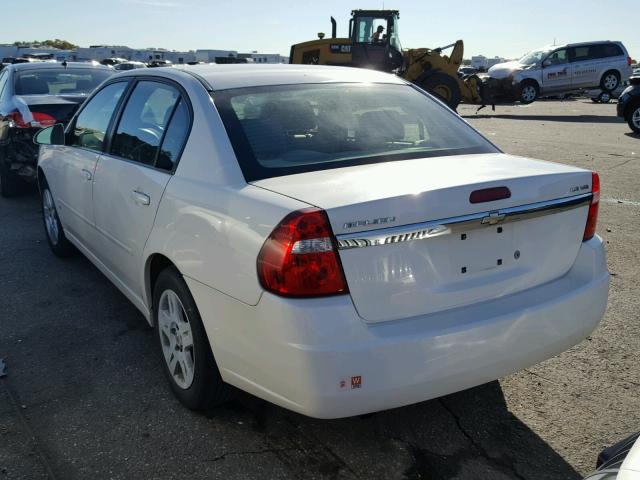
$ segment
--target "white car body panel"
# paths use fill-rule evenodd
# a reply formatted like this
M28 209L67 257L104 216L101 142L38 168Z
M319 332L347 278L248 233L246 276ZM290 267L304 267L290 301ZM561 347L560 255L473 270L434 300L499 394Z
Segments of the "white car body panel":
M101 155L96 170L93 186L93 205L95 221L95 229L98 235L98 243L95 247L96 254L105 265L126 284L129 285L134 294L143 300L145 292L144 285L139 283L139 272L143 270L143 250L154 223L160 200L171 175L167 172L126 161L106 155Z
M582 243L586 207L505 226L505 233L530 247L529 276L494 279L491 271L478 273L476 291L468 284L458 286L435 265L452 254L448 243L430 239L370 249L340 251L351 294L320 298L283 298L264 291L257 278L256 260L266 238L289 212L316 205L326 210L336 234L370 231L378 226L350 229L343 225L353 220L395 216L397 226L569 197L591 189L591 172L572 167L498 154L437 157L319 171L246 183L212 98L199 80L177 68L128 71L116 77L159 76L178 81L191 99L194 124L174 175L102 155L95 170L93 196L93 233L71 232L72 221L63 207L60 218L70 240L137 306L151 324L150 264L161 254L181 272L196 302L224 381L282 406L314 417L333 418L359 414L421 401L489 381L555 355L586 337L601 319L608 297L608 275L603 245L598 237ZM406 83L394 76L359 69L301 66L259 66L235 65L192 67L209 85L228 88L264 84L364 81ZM64 147L42 146L39 164L58 204L73 180L63 172L77 167ZM376 254L392 260L394 250L401 264L431 261L435 273L402 301L402 281L393 262L371 263ZM476 206L468 203L471 190L508 184L512 197ZM432 294L438 287L451 290L431 307L418 297ZM485 252L482 242L456 256L480 257L497 253ZM137 205L130 194L139 189L150 196L150 206ZM384 282L366 280L371 275L391 280L384 291ZM544 264L536 269L531 261L544 254ZM352 378L360 377L359 388L352 388Z
M640 440L636 440L632 448L627 455L615 480L640 480Z
M599 322L607 302L609 278L601 239L596 238L582 244L574 266L566 275L557 280L522 293L437 314L367 326L357 314L349 297L343 296L314 299L312 309L307 299L287 299L265 293L257 306L248 306L190 279L187 283L199 307L225 381L253 394L283 407L318 418L338 418L407 405L475 386L514 372L555 355L586 338ZM362 388L351 388L352 376L361 376Z

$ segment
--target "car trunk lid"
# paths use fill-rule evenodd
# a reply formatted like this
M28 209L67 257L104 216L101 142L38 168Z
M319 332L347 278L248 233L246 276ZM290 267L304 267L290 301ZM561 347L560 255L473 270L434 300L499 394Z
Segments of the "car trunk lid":
M552 280L565 274L573 264L580 246L587 216L592 172L563 165L500 154L483 154L418 159L312 172L255 181L254 185L309 203L326 211L340 246L340 257L354 305L362 318L368 322L379 322L429 314L518 292ZM499 199L482 198L487 189L497 189ZM480 203L470 203L473 192L480 192Z

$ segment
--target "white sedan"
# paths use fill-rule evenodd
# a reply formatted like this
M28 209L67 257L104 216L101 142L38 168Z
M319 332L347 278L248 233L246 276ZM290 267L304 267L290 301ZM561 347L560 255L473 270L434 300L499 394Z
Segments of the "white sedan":
M414 403L488 382L551 357L583 340L598 325L607 304L609 278L602 241L595 233L600 191L598 175L583 169L504 154L440 102L396 76L360 69L312 66L202 65L124 72L103 83L64 130L58 125L39 132L41 148L38 171L46 234L54 254L65 256L80 250L133 302L154 328L171 388L185 406L199 410L228 399L234 386L283 407L318 418L345 417Z

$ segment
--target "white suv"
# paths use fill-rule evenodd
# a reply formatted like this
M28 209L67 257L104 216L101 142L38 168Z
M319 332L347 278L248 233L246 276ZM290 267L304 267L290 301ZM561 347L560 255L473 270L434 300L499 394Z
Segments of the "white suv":
M624 45L618 41L601 41L544 47L529 53L519 60L495 65L488 70L489 77L498 81L503 92L514 96L525 104L533 102L541 95L567 93L588 88L599 88L607 92L612 92L631 76L632 70L631 65L632 61Z

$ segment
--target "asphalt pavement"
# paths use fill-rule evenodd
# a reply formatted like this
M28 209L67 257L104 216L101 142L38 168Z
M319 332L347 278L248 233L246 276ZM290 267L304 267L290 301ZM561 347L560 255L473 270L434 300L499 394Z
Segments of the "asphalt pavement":
M601 325L588 339L563 354L524 371L476 388L411 406L361 417L330 421L309 419L243 393L232 403L201 415L188 411L176 402L164 379L154 338L141 314L82 255L65 261L52 255L45 240L38 197L35 191L12 200L0 199L0 356L7 365L7 376L0 379L0 479L168 479L175 478L268 479L577 479L593 469L598 451L640 428L640 369L637 364L640 341L638 285L640 206L640 137L631 135L625 123L615 117L615 105L600 105L583 100L538 102L529 106L500 107L475 114L475 106L461 106L460 113L504 151L594 169L601 174L602 194L598 232L606 241L612 278L609 308Z

